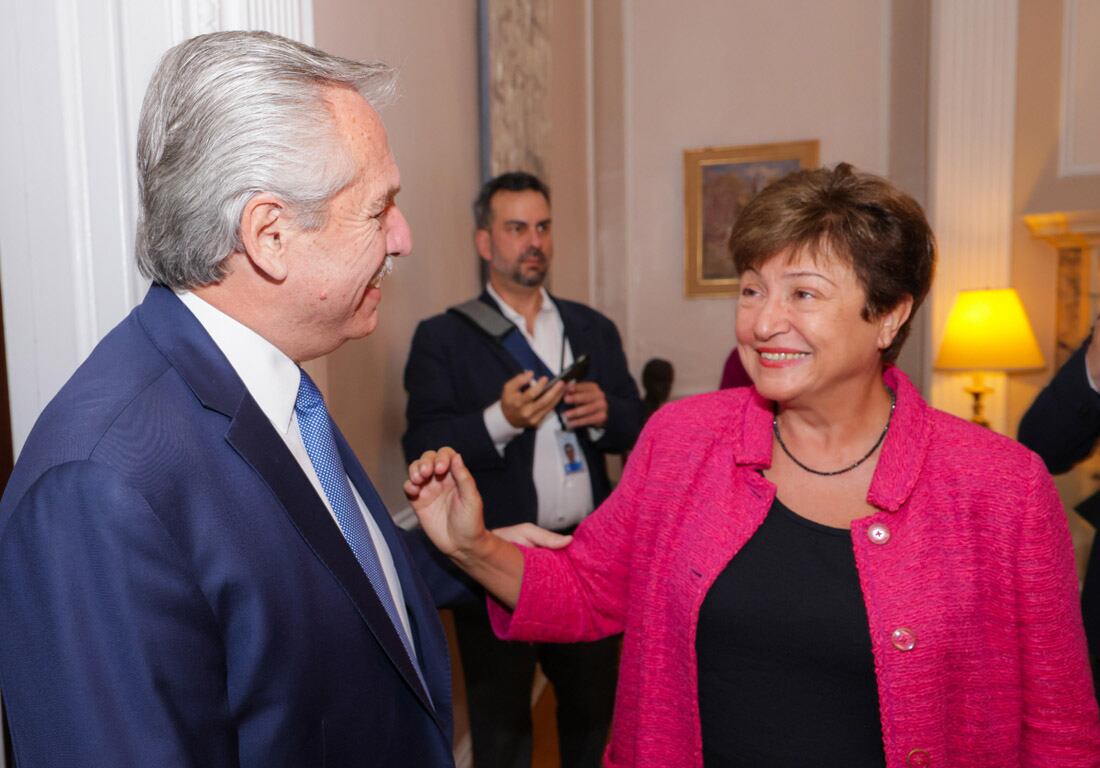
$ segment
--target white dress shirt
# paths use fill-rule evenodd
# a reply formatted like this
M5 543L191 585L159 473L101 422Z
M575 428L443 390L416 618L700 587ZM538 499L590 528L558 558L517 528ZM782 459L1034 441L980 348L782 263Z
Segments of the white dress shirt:
M180 292L178 297L194 315L226 357L257 404L270 421L306 475L337 526L336 518L304 445L298 425L295 408L301 373L295 362L261 336L190 292ZM390 551L380 530L355 486L349 479L349 486L365 521L380 561L391 594L407 637L412 638L403 592Z
M594 507L588 466L584 472L566 473L557 434L563 430L556 413L550 412L536 429L533 468L533 476L537 500L537 522L541 527L558 530L577 525ZM525 318L509 306L490 284L486 290L500 307L503 315L518 327L535 353L555 375L573 362L573 354L565 335L560 313L545 290L541 289L541 305L534 322L534 333L528 332ZM502 456L508 443L525 430L511 425L504 415L499 399L483 411L486 428L498 451Z

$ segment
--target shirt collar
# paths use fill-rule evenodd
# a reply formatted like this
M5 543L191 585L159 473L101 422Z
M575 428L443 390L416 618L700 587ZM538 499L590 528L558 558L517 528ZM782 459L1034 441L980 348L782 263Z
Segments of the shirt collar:
M256 403L280 433L285 435L289 429L299 386L301 373L297 365L286 355L262 336L189 291L177 294L181 301L194 315L226 357Z
M513 309L500 295L491 284L486 282L486 291L499 306L504 316L519 327L525 327L525 320L521 314ZM558 309L544 287L540 287L541 302L538 315L559 316Z

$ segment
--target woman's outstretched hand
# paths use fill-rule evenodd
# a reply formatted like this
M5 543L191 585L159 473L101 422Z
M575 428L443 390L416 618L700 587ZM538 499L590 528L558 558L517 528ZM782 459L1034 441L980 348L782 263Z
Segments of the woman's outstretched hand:
M524 572L524 559L516 544L558 549L565 546L573 539L527 523L490 532L485 529L482 501L473 478L459 454L448 446L436 451L428 451L410 465L404 490L428 537L442 553L450 557L508 608L514 609L518 600Z
M449 447L444 447L437 451L426 451L420 458L409 465L408 478L404 484L404 491L420 521L421 525L433 543L443 554L453 557L473 552L489 535L484 526L482 501L474 480L459 454Z

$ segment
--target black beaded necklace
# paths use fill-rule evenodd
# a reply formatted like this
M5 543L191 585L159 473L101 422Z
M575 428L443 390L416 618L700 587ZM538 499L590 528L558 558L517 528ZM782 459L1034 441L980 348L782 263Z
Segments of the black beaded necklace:
M896 405L896 393L890 389L891 405L887 422L875 443L866 454L853 463L843 468L832 471L822 471L814 469L804 464L795 457L785 444L781 436L778 421L778 412L774 412L772 425L774 435L782 450L797 466L806 471L819 476L833 476L843 474L853 470L860 466L873 455L883 442L890 426Z

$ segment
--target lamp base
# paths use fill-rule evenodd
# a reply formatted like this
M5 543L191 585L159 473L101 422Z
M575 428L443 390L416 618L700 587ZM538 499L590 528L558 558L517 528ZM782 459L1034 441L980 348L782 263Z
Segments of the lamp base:
M969 386L963 389L973 397L971 421L983 427L990 428L990 423L986 419L984 413L984 406L982 400L983 396L992 392L992 388L985 386L980 373L973 373L973 383Z

